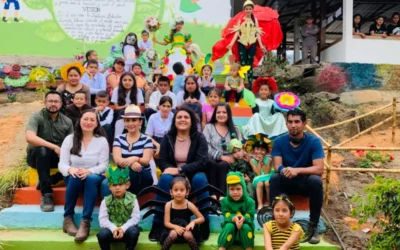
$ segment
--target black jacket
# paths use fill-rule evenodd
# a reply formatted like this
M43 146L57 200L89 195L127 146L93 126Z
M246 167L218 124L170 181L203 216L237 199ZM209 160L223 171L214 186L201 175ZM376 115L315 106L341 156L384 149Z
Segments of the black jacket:
M187 158L187 162L182 168L182 172L190 179L197 173L206 171L206 164L208 157L208 144L203 134L197 132L191 136L191 142ZM171 167L176 168L177 164L175 158L175 144L176 138L166 134L160 146L159 161L159 167L162 172L166 169Z
M85 104L80 111L74 104L69 104L71 105L68 105L65 111L65 115L69 118L70 118L73 123L74 129L76 125L76 124L80 117L82 112L88 109L92 109L92 107L86 104Z

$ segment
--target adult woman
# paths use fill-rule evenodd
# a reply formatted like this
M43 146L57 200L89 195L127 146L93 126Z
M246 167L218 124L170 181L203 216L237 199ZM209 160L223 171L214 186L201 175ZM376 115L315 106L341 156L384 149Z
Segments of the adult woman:
M121 58L116 58L113 64L112 71L106 76L107 92L108 92L110 97L112 97L114 88L118 86L120 82L120 78L121 76L124 72L125 63L123 59Z
M394 12L392 16L392 22L388 25L387 30L387 35L392 36L400 36L400 24L399 20L400 18L400 14L398 12Z
M243 11L239 13L229 21L227 25L222 32L222 39L215 44L212 49L213 61L223 57L230 49L237 60L242 66L249 65L251 68L247 73L249 85L251 86L253 78L253 72L252 67L256 67L263 56L266 50L274 50L278 48L282 41L283 35L278 19L279 16L277 11L267 7L263 7L256 5L250 0L245 0L243 7Z
M362 38L366 38L366 36L365 34L361 32L361 26L362 16L359 14L355 14L353 17L353 30L352 34L360 36Z
M125 126L128 132L125 134L121 134L115 137L113 147L113 158L115 163L122 168L130 168L130 181L131 185L128 190L136 195L143 189L153 184L153 180L149 164L153 156L153 144L151 138L141 133L140 129L142 125L143 119L140 108L138 106L131 104L125 109L125 113L121 117L123 118ZM108 185L107 179L105 179L102 184L102 195L103 197L111 194Z
M215 108L210 122L205 127L203 133L208 143L208 154L209 158L207 162L207 176L210 184L226 193L226 176L228 172L229 164L234 162L233 157L227 152L227 146L233 137L241 140L242 137L238 128L234 126L231 109L228 103L218 103ZM211 193L212 198L217 198L215 193ZM218 197L221 199L224 197Z
M175 176L180 175L185 175L191 182L191 187L193 191L197 190L207 185L207 176L204 174L206 165L208 148L206 139L202 133L197 132L196 119L194 112L188 107L182 106L177 111L174 116L170 131L164 138L161 143L160 156L159 155L160 168L163 172L158 183L158 187L168 193L170 189L170 184ZM163 220L162 216L155 214L152 229L149 235L150 240L155 241L159 240L161 232L163 228ZM209 223L207 215L206 222L202 226L203 237L207 238L209 234ZM204 192L195 198L198 200L209 196L208 192ZM156 200L165 200L162 197L157 195ZM161 206L159 209L164 210Z
M80 242L87 240L90 230L90 222L92 219L92 213L96 202L97 196L98 188L104 178L104 173L108 164L109 158L109 148L105 133L101 126L95 110L85 110L76 124L74 134L66 137L61 148L60 159L58 168L63 175L66 186L64 219L63 226L63 231L71 236L75 236L75 241ZM74 222L74 210L80 192L84 191L84 202L82 219L78 230Z
M62 109L64 111L66 107L71 104L75 93L78 91L84 91L86 94L86 100L90 106L90 90L88 86L80 82L81 78L85 72L85 68L79 63L74 63L63 66L61 70L61 75L63 79L66 83L63 84L57 87L56 91L62 94L62 100L63 104Z
M383 16L379 16L375 19L375 23L371 25L369 31L371 36L381 36L382 38L386 38L387 36L387 31L386 27L384 23L385 18Z

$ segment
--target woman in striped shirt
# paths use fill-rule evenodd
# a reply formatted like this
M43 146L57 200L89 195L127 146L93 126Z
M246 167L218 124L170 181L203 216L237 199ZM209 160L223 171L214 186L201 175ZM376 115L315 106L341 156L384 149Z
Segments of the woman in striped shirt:
M120 168L130 168L130 174L129 172L131 186L128 190L136 195L145 188L153 184L153 180L149 164L153 156L153 144L151 138L141 133L140 129L142 125L143 119L140 108L138 106L131 104L125 109L125 113L121 117L123 118L125 126L128 132L126 134L122 134L115 137L113 145L113 160ZM102 195L103 197L111 194L107 184L107 179L105 179L102 184Z
M296 250L300 250L300 240L303 236L303 231L300 225L292 223L290 219L294 216L295 210L294 206L287 196L283 195L275 197L272 204L273 214L274 219L268 222L263 225L265 249L268 250L279 250L283 249Z

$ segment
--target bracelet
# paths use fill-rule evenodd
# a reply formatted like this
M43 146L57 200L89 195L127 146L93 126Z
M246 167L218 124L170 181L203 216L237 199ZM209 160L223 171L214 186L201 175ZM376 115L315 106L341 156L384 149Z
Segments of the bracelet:
M284 168L283 164L282 166L281 164L278 168L278 172L281 173Z
M136 162L140 163L140 157L138 157L138 161Z

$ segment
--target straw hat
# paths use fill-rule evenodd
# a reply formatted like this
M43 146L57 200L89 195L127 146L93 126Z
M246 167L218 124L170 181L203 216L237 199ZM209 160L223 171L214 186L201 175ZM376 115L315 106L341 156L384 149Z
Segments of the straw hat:
M136 106L138 105L130 104L132 105L129 105L125 108L124 115L121 115L122 118L143 118L142 116L140 107Z

